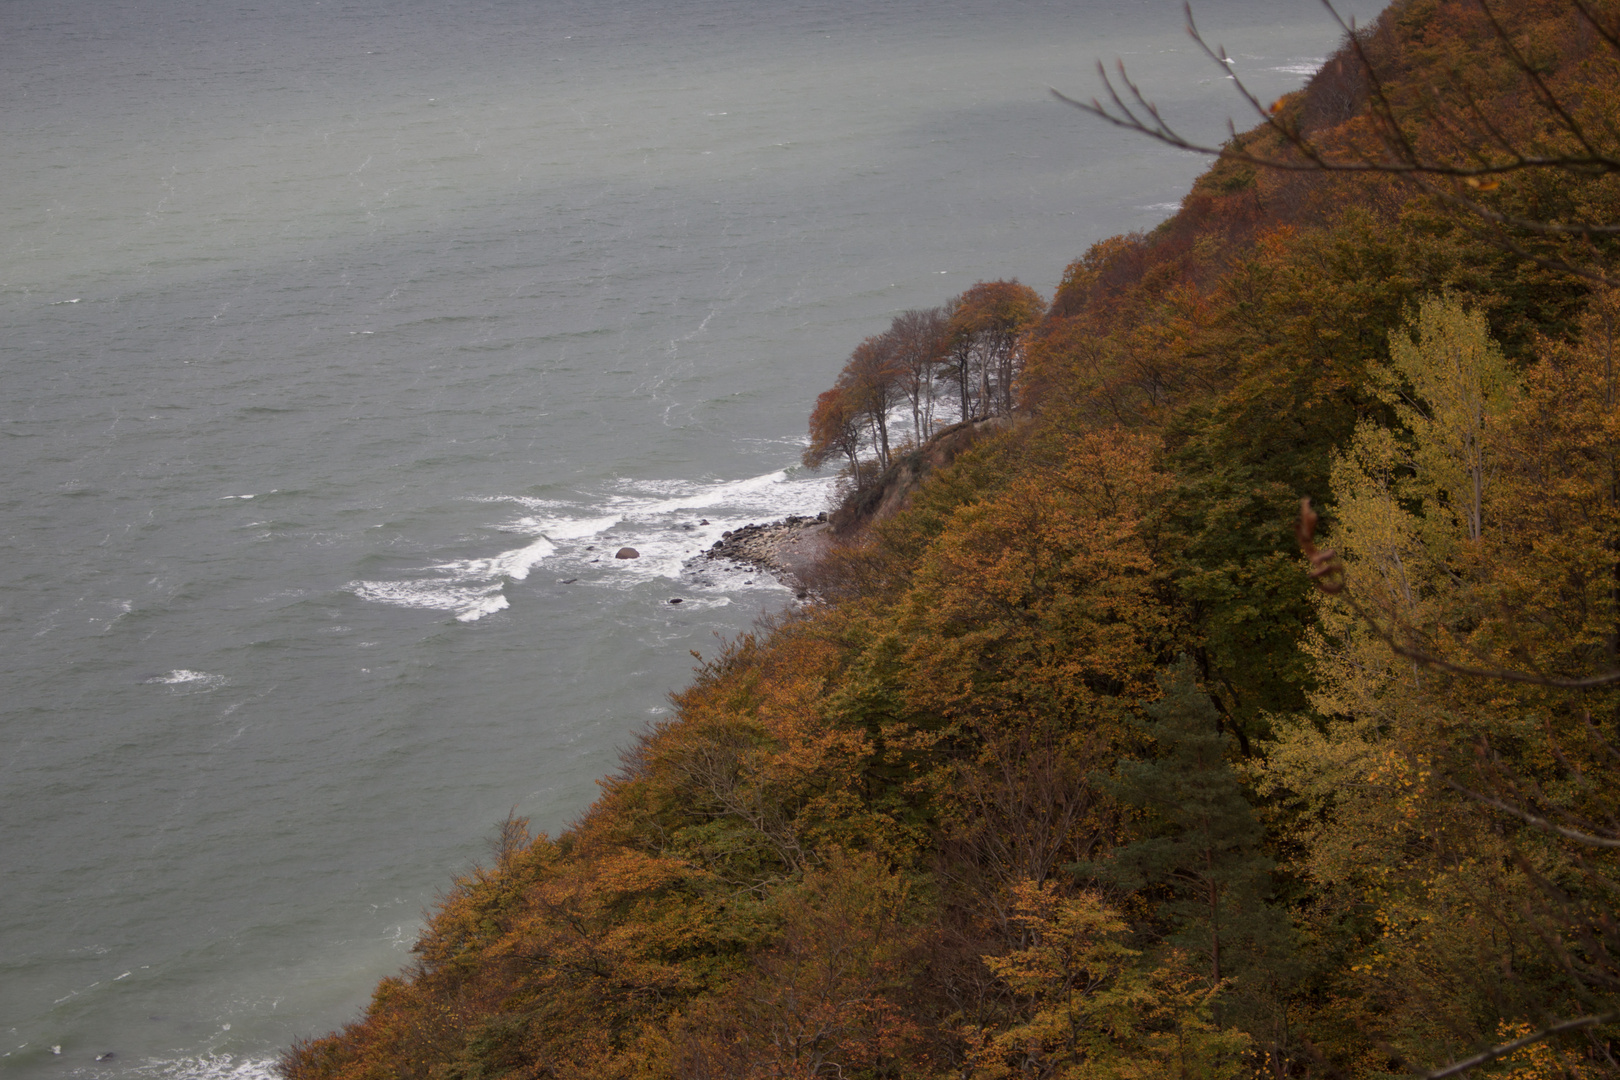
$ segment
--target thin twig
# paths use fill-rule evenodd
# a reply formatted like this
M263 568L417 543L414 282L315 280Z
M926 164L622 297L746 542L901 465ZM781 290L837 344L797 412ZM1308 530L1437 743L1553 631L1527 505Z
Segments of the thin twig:
M1490 1049L1436 1071L1425 1074L1427 1080L1439 1080L1459 1074L1513 1053L1522 1048L1555 1035L1615 1022L1620 1016L1620 1011L1612 1011L1607 1013L1592 1015L1554 1024L1542 1030L1505 1044Z
M1448 786L1474 800L1516 817L1537 828L1589 846L1620 849L1620 839L1598 837L1576 830L1557 825L1545 819L1529 813L1522 809L1462 786L1447 778L1442 778Z
M1495 139L1512 159L1507 162L1466 164L1422 160L1395 114L1394 106L1352 23L1346 22L1329 0L1321 2L1346 35L1348 46L1369 83L1369 100L1390 156L1383 160L1329 158L1317 146L1267 108L1234 70L1222 46L1211 46L1198 30L1188 6L1187 30L1201 51L1233 81L1235 90L1265 126L1279 135L1304 160L1292 160L1249 153L1230 143L1218 146L1196 142L1175 132L1129 78L1123 63L1117 64L1120 82L1137 107L1129 107L1101 63L1098 70L1113 109L1096 99L1084 103L1051 88L1054 98L1111 124L1146 136L1173 148L1280 171L1366 173L1482 179L1528 170L1551 169L1599 174L1620 172L1620 157L1598 149L1514 43L1484 0L1479 3L1506 57L1531 85L1532 93L1550 113L1555 123L1582 145L1582 153L1526 154L1493 128ZM1572 0L1576 9L1610 46L1620 52L1620 43L1579 0ZM1227 124L1235 136L1235 124Z

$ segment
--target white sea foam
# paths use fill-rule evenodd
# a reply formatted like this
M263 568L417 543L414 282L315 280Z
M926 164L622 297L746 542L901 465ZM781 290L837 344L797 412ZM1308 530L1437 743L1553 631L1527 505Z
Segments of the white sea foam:
M125 1075L162 1080L270 1080L278 1076L274 1059L239 1059L227 1054L170 1059L150 1059L129 1070Z
M777 501L767 497L776 494L788 476L784 470L764 475L710 485L706 488L687 489L667 498L644 502L631 496L629 501L640 503L639 510L644 514L674 513L682 510ZM654 488L658 485L645 484Z
M533 567L555 552L555 545L543 535L523 548L510 550L491 558L459 560L434 567L451 575L453 580L489 580L503 578L523 581Z
M620 523L624 519L617 515L569 520L549 520L542 522L535 522L535 527L553 540L574 540L597 536Z
M666 602L671 609L687 610L694 609L707 610L729 606L732 602L730 598L725 596L715 596L709 597L686 595L679 597L672 597ZM677 599L682 601L678 604L674 603Z
M362 599L404 607L450 612L460 621L471 622L509 606L504 585L527 579L534 569L549 560L564 563L571 578L592 577L599 583L629 585L657 578L680 581L688 562L714 545L727 531L792 514L815 512L827 503L835 481L821 477L799 479L782 470L731 481L621 481L593 502L490 496L470 501L515 503L530 513L498 527L531 538L526 545L489 556L454 559L422 568L399 580L357 580L347 588ZM776 588L769 577L714 573L705 584L710 588ZM619 547L635 548L636 559L613 558ZM723 597L694 606L721 605Z
M452 584L441 579L415 579L398 581L352 581L346 588L361 599L403 607L449 612L459 621L470 622L509 606L500 583L485 586Z
M814 513L827 503L834 481L828 478L792 480L784 470L738 480L703 484L675 481L625 483L625 489L611 496L608 502L621 512L622 523L615 531L615 538L624 533L633 546L638 538L651 548L680 552L699 544L706 549L725 532L745 525L797 513ZM694 516L707 520L707 524L670 519Z
M493 557L457 560L427 568L442 576L394 581L356 581L349 584L349 590L363 599L399 606L451 612L458 621L471 622L508 607L509 603L503 592L505 582L525 580L533 567L555 552L555 546L543 535L524 547L507 551Z
M228 681L225 676L187 669L176 669L166 673L153 675L143 679L142 683L166 685L192 691L210 691L225 685Z
M1290 75L1303 76L1310 76L1315 74L1327 60L1324 56L1314 58L1296 58L1273 68L1272 70Z

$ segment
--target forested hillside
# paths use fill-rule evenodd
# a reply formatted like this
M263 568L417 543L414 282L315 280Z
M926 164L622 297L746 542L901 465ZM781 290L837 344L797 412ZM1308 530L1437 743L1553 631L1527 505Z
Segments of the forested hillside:
M936 311L907 313L859 347L812 415L810 459L841 464L867 490L934 429L962 418L1006 417L1000 427L824 561L814 604L731 644L675 696L676 715L640 739L589 811L557 838L508 823L492 865L457 882L418 945L414 968L381 984L362 1019L286 1054L291 1078L1079 1078L1360 1076L1433 1073L1452 1062L1524 1079L1620 1074L1620 429L1615 340L1620 331L1620 4L1569 0L1399 0L1251 132L1235 137L1163 227L1099 243L1072 265L1049 303L1016 282L983 283Z

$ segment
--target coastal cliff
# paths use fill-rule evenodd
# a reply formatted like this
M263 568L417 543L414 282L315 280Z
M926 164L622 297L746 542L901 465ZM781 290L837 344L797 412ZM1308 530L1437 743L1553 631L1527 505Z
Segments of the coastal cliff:
M282 1068L292 1078L668 1077L1196 1078L1384 1076L1479 1054L1522 1077L1613 1075L1620 973L1613 909L1620 814L1614 628L1620 616L1620 410L1613 384L1620 185L1614 106L1620 99L1620 9L1515 1L1491 6L1400 0L1226 150L1158 231L1100 242L1070 267L1046 311L1021 340L1018 419L947 428L829 516L782 532L728 537L724 556L788 565L823 598L732 642L673 697L675 715L638 737L592 807L556 838L507 822L493 863L458 880L421 937L412 969L381 984L355 1024L290 1049ZM1300 498L1330 507L1320 537Z
M959 422L938 431L919 446L899 453L894 462L867 487L850 494L831 517L832 529L841 536L853 536L873 524L891 517L903 510L930 475L949 466L962 453L982 439L1011 428L1014 422L1009 417L994 417L984 420Z

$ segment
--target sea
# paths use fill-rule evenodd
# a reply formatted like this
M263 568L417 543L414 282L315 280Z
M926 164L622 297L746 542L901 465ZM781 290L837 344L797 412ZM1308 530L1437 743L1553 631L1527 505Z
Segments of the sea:
M980 280L1016 277L1046 294L1094 240L1162 222L1207 161L1110 127L1053 99L1099 94L1096 64L1118 61L1180 131L1220 143L1230 116L1249 126L1234 74L1263 101L1301 85L1343 35L1317 0L1197 0L1199 27L1230 51L1224 65L1197 51L1176 0L0 0L0 1075L22 1078L268 1078L281 1048L357 1018L377 980L407 965L425 914L457 875L487 859L490 836L510 812L553 834L581 813L635 734L662 719L696 661L797 600L768 574L693 560L731 528L826 508L838 480L800 467L808 410L857 343L907 308L937 305Z

